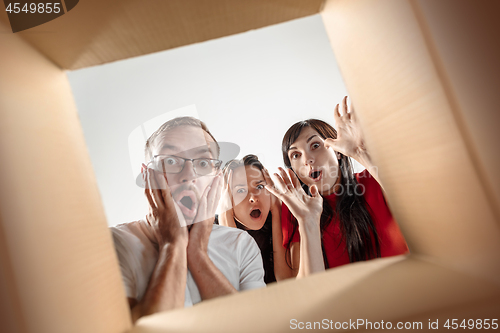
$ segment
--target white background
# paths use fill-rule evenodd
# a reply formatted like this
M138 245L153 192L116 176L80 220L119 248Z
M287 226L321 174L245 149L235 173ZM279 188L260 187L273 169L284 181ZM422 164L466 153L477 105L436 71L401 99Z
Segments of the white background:
M144 217L148 207L142 189L134 183L143 155L144 136L151 134L142 132L141 125L158 122L155 128L173 115L177 116L184 112L196 115L205 122L217 141L229 141L241 146L240 158L249 153L256 154L271 172L283 164L281 152L281 141L286 130L295 122L310 118L322 119L333 125L333 108L347 94L320 16L316 15L245 33L104 65L68 72L68 76L74 95L109 225L132 221Z

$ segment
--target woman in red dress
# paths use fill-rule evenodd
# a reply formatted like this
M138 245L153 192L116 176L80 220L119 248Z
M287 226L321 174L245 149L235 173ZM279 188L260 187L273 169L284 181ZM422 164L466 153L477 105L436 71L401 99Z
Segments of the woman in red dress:
M283 139L282 148L283 156L287 171L280 167L280 173L275 175L280 188L276 187L266 170L266 188L283 202L282 217L283 244L286 249L286 259L296 276L301 277L330 268L354 262L408 253L408 247L386 203L378 175L365 146L363 136L353 111L348 111L346 96L342 102L342 115L337 104L334 114L337 130L321 120L311 119L299 122L290 127ZM351 157L363 165L366 170L357 174L352 172Z

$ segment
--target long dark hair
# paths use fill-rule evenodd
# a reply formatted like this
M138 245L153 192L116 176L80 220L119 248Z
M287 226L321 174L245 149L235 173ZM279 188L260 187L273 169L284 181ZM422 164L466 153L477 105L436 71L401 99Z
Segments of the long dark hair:
M369 208L363 196L355 193L363 193L360 189L353 172L352 164L349 157L339 153L339 167L341 172L340 187L343 191L337 197L335 209L329 204L327 200L323 200L323 209L320 221L320 227L322 236L327 226L335 220L339 220L342 236L342 240L345 241L345 250L348 254L350 262L362 261L378 257L381 257L378 234L373 221L369 212ZM315 119L309 119L304 121L298 122L290 127L284 136L282 143L282 151L284 163L288 168L291 168L291 163L288 155L288 151L290 147L297 139L304 128L309 127L313 129L324 139L330 138L337 139L337 132L332 126L323 121ZM290 251L291 241L298 228L298 223L296 218L290 212L290 218L293 225L293 230L288 240L287 247L287 251ZM329 269L329 265L322 241L323 257L325 263L325 267ZM309 194L309 188L301 181L304 190Z

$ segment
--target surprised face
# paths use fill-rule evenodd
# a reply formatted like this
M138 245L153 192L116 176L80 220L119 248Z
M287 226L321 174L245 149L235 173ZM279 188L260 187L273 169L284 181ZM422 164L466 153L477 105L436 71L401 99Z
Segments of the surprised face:
M271 195L264 187L266 184L262 173L257 167L251 166L240 166L233 170L230 186L232 194L234 214L237 220L251 230L258 230L262 228L268 216L271 205Z
M288 151L288 155L292 168L300 180L308 186L316 185L321 195L326 195L331 194L335 190L335 186L339 181L340 172L337 153L332 149L325 146L324 141L320 134L311 127L305 127L300 133L296 141L292 143Z

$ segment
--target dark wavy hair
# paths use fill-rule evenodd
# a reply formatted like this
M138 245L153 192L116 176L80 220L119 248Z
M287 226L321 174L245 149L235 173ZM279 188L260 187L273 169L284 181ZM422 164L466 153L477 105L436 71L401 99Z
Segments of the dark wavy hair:
M350 262L362 261L378 257L381 257L379 240L378 235L369 211L370 208L362 195L355 195L364 191L357 192L359 186L354 175L351 160L348 156L340 154L339 165L341 173L340 185L344 190L338 195L335 208L331 207L327 200L323 200L323 209L320 221L321 236L323 234L327 226L335 220L339 220L342 238L345 242L345 250L348 254ZM286 167L291 168L291 163L288 155L288 151L290 147L297 139L304 128L309 127L313 129L324 139L330 138L337 139L337 132L332 126L325 122L317 119L309 119L307 120L298 122L291 126L284 136L282 143L282 151L284 163ZM292 239L298 228L298 223L296 218L290 213L290 219L293 225L293 230L288 240L287 247L289 253ZM326 269L330 267L328 261L324 248L322 239L323 257ZM310 195L308 187L301 181L302 186L306 192Z
M229 173L230 171L235 169L240 166L253 166L258 168L261 172L265 169L263 165L260 161L257 156L252 154L249 154L245 156L240 160L234 159L227 162L224 167L223 172L224 178L227 184L228 180Z

